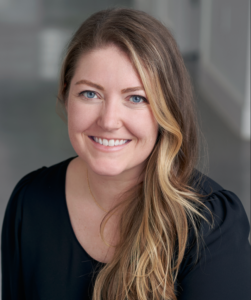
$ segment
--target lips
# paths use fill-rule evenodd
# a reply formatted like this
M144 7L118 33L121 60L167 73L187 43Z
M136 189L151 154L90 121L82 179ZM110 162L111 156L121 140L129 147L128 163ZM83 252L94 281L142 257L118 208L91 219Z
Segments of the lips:
M98 137L92 136L89 138L92 138L95 142L100 144L106 146L112 147L122 145L126 143L131 140L123 139L103 139Z

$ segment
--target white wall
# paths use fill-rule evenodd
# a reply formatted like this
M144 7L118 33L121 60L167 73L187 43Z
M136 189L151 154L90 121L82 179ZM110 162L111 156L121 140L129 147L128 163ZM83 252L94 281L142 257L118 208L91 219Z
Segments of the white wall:
M248 62L250 53L249 21L250 17L249 12L249 0L201 0L201 8L200 55L199 86L205 97L216 110L226 121L234 131L245 139L250 139L250 108L250 78L250 67Z
M249 139L251 134L250 131L251 130L250 125L250 17L249 15L248 26L248 43L247 58L246 77L246 82L245 97L244 104L242 108L242 116L241 133L244 138Z

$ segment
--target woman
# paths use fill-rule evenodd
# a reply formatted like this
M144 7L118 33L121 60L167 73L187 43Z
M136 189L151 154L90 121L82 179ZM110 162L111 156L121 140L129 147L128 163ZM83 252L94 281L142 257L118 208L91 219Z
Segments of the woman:
M173 38L163 25L143 12L126 9L113 9L96 13L83 23L70 42L62 68L58 99L67 113L69 137L78 156L48 168L42 168L24 177L17 185L8 204L3 225L2 246L3 300L22 299L92 299L96 300L139 299L177 299L182 300L249 299L249 246L248 241L249 225L243 208L238 198L195 170L197 154L197 127L193 110L191 87L183 62Z

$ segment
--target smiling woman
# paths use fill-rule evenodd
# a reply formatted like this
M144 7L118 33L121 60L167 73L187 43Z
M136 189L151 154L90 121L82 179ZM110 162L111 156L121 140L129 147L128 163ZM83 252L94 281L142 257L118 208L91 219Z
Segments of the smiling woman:
M3 285L2 300L33 299L152 300L192 300L249 299L249 255L250 247L248 241L249 224L240 200L236 196L196 170L197 150L197 128L190 82L183 62L174 40L167 29L159 22L144 12L126 9L112 9L96 13L84 22L72 38L62 67L58 99L66 113L70 140L78 156L48 168L42 168L24 177L17 185L11 197L5 215L2 236L2 269Z
M104 48L94 50L83 55L79 58L76 70L71 82L66 103L66 107L68 119L68 127L70 140L75 150L82 162L88 162L90 177L94 175L93 173L105 176L114 175L125 176L135 178L139 177L145 167L147 157L149 157L157 138L158 130L158 125L153 115L149 104L146 99L146 95L140 79L128 56L116 46L110 45Z

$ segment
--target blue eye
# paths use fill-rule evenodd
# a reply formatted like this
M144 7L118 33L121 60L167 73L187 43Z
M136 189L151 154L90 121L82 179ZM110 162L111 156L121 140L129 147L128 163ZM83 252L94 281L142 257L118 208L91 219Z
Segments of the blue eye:
M144 97L138 96L131 96L130 99L130 101L134 103L138 103L145 102L146 101Z
M95 92L91 91L85 91L81 93L87 98L91 98L89 99L96 98L97 98L97 96Z

